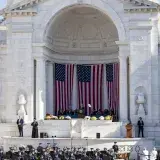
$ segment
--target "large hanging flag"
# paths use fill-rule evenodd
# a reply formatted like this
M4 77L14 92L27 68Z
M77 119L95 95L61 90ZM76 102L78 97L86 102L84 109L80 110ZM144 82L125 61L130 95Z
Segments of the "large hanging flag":
M79 65L77 66L78 84L78 92L79 108L82 104L83 105L87 114L90 114L91 110L95 110L102 109L103 105L102 104L102 94L103 82L102 84L103 78L103 64L100 64L96 65ZM88 104L91 104L92 108L90 109L88 106Z
M74 66L73 64L55 64L55 103L56 101L55 113L57 113L59 109L62 109L63 111L70 108L71 106L71 100L73 85Z
M107 91L108 97L108 105L110 109L114 111L116 115L118 114L119 100L119 63L114 63L112 64L107 64L106 67L106 75L107 87L108 93Z

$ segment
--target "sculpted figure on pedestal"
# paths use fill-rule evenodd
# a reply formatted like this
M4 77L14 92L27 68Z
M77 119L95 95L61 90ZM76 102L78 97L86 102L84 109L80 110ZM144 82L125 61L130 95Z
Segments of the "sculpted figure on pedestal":
M16 103L18 103L20 107L18 111L18 116L23 118L25 121L26 114L27 116L24 105L27 103L27 102L24 95L22 94L21 94L18 99L18 102Z
M137 94L136 99L137 108L136 111L136 115L143 116L143 115L147 115L147 112L145 106L146 101L145 96L146 95L142 92L141 92Z

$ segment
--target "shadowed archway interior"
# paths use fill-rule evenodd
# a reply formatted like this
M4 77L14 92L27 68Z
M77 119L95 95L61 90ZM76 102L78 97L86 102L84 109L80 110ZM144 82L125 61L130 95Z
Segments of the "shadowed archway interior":
M84 53L88 53L88 55L91 50L93 55L94 52L95 53L115 54L118 52L118 48L116 44L115 43L118 39L118 35L117 30L114 24L110 18L106 15L98 10L94 8L88 7L84 7L80 6L82 7L73 7L66 9L62 11L57 15L55 16L50 24L50 26L46 32L45 38L45 42L49 48L59 53L77 53L75 52Z

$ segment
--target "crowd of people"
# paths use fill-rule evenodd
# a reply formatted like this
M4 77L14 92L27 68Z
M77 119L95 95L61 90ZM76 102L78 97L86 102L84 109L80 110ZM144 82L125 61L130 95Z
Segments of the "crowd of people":
M87 114L85 109L83 106L81 109L77 109L75 110L69 109L63 110L61 109L58 111L56 116L60 117L61 116L69 116L73 118L79 118L78 115L80 115L80 114L84 116L92 116L90 117L94 116L98 118L101 116L112 116L116 122L117 118L118 119L117 115L113 109L107 109L103 110L99 109L100 110L94 110L94 108L91 112L90 110L90 114Z
M111 149L104 148L103 150L91 148L88 150L87 148L81 147L78 148L72 147L71 148L65 147L62 149L58 148L54 143L52 147L50 143L48 143L46 147L43 147L41 143L39 145L37 148L32 147L34 146L28 145L27 147L23 146L19 147L18 149L15 147L10 147L10 150L5 154L1 155L1 158L16 160L102 160L106 159L108 160L112 160L117 157L116 156L118 151L118 145L117 146L115 141L115 143Z

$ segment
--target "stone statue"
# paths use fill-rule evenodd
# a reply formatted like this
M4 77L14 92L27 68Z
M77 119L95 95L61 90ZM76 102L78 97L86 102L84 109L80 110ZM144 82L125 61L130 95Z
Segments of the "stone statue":
M18 111L18 116L24 119L25 122L26 119L26 114L27 116L24 105L27 103L27 102L24 95L22 93L18 98L18 102L17 102L20 106L19 110Z
M146 101L144 93L141 92L137 94L136 98L136 102L138 106L137 105L136 115L142 116L142 117L146 115L147 113L145 109L145 106L144 106L146 102Z
M157 158L157 153L158 155L156 148L154 147L150 154L150 160L156 160Z
M148 160L149 156L149 153L147 149L145 148L144 147L143 154L141 157L141 160Z

